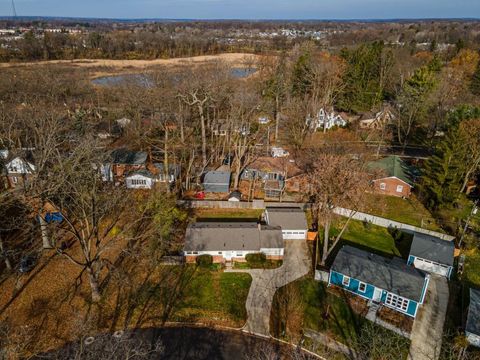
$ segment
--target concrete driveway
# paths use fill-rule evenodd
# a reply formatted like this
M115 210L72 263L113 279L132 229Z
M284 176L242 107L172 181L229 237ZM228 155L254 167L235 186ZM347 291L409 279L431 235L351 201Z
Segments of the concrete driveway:
M449 296L449 291L447 279L436 275L431 275L428 292L424 303L420 308L414 322L411 334L411 345L408 360L435 360L439 358L442 344L443 331Z
M248 317L243 331L259 335L270 336L270 317L273 298L277 289L307 274L310 269L311 260L308 251L306 242L301 240L285 240L285 252L282 266L276 269L266 270L259 269L241 270L228 270L234 272L248 272L252 277L252 282L246 302L246 308Z

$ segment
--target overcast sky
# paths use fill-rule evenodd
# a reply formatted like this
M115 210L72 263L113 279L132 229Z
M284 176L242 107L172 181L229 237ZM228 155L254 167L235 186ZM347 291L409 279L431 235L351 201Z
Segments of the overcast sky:
M17 15L30 16L56 16L79 17L127 18L227 19L381 19L404 18L443 18L480 17L480 0L15 0ZM0 16L12 16L11 0L0 0Z

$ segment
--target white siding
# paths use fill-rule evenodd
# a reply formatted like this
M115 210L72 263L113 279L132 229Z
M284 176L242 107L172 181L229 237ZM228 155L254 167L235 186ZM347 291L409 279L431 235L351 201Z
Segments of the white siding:
M130 189L152 189L154 185L155 181L151 178L140 175L133 175L126 178L126 187Z
M263 247L260 251L256 251L250 250L251 251L241 250L219 251L184 251L184 255L193 256L207 255L216 256L223 256L226 260L231 260L231 258L245 258L247 254L252 254L261 252L268 256L284 256L284 248L274 248L268 249Z
M35 166L17 157L8 163L6 166L8 174L32 174L33 171L35 171Z
M432 273L438 274L442 276L448 277L450 268L449 266L436 263L416 257L415 256L414 264L415 268L416 268Z
M282 228L282 233L284 241L285 240L305 240L307 236L307 230L283 230Z

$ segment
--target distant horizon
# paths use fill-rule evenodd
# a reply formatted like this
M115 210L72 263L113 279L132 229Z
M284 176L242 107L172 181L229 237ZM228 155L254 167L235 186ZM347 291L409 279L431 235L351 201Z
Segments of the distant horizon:
M277 22L285 21L292 22L386 22L409 21L417 21L441 20L449 21L457 20L470 21L480 21L480 17L422 17L386 18L168 18L130 17L97 17L79 16L81 17L69 16L41 15L20 15L18 16L0 15L0 19L5 20L39 19L54 19L77 20L98 20L121 21L207 21L233 21L256 22L268 21Z
M480 18L480 0L353 0L194 0L49 0L5 0L0 3L0 16L4 17L13 16L62 18L139 21L146 20L167 21L171 20L198 21L232 20L255 21L347 21L434 20L467 19L476 20Z

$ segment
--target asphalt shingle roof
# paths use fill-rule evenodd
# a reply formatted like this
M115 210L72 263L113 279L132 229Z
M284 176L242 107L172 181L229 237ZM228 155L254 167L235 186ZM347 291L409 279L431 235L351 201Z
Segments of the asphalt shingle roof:
M210 171L206 173L205 174L203 182L205 184L219 184L223 185L231 183L230 182L231 173L230 172L220 171Z
M468 311L466 327L466 331L480 336L480 290L470 289L470 302Z
M279 208L281 207L267 207L266 210L268 216L268 220L270 225L279 226L285 230L307 230L308 228L305 212L301 208L297 207Z
M413 185L413 182L411 178L411 173L412 171L404 162L399 156L389 156L384 158L368 163L368 168L372 170L381 170L385 172L388 177L396 177L400 179L410 185Z
M453 266L454 262L454 252L455 246L453 241L448 241L429 235L419 233L415 233L410 251L410 255L442 264L446 265Z
M358 249L347 245L342 248L335 259L331 269L335 271L369 284L381 289L386 290L400 296L419 302L421 298L426 275L423 271L419 270L407 265L403 259L397 257L391 258L387 258Z
M241 251L243 250L258 251L262 248L284 248L281 228L277 227L262 225L252 222L198 222L191 224L187 227L184 250L187 251L229 251L234 250Z

